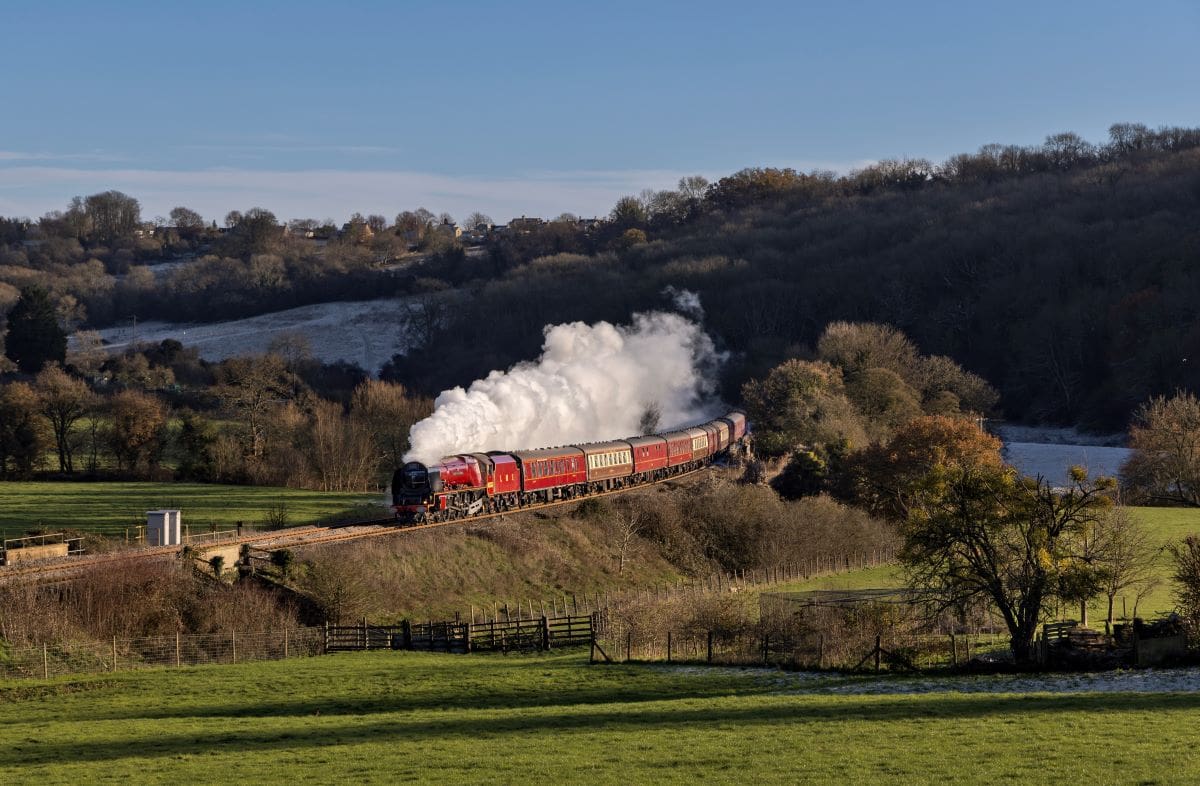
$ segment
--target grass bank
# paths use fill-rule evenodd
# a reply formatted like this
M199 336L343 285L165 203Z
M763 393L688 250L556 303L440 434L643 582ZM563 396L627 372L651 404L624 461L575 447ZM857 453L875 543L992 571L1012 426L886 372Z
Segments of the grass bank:
M582 653L541 656L444 656L386 652L333 656L297 661L183 669L0 686L0 782L62 784L126 780L139 783L352 782L526 783L532 779L572 783L874 782L889 783L1046 781L1184 783L1200 779L1200 756L1187 731L1200 721L1199 694L927 694L871 696L777 694L770 680L733 671L677 670L630 666L588 666ZM1104 756L1082 755L1081 741L1110 741Z
M383 496L363 493L328 493L284 488L186 483L117 482L0 482L0 532L6 537L15 537L33 529L69 529L121 537L127 527L145 524L145 511L164 508L181 509L183 520L195 532L214 526L221 528L230 527L241 521L255 527L266 519L268 511L283 503L291 524L306 524L345 516L372 503L383 504Z

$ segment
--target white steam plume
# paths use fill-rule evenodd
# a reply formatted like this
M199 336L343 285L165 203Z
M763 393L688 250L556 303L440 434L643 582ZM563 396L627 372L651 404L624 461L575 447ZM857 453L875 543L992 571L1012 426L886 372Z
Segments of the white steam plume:
M538 448L626 437L639 433L639 421L649 405L658 405L661 430L704 420L718 409L713 394L716 369L722 359L699 325L677 314L654 312L635 315L631 326L616 326L604 321L591 326L580 322L546 327L542 356L535 362L520 363L507 371L494 371L465 390L461 386L443 392L436 398L434 414L414 425L410 433L411 449L404 459L428 463L454 453Z

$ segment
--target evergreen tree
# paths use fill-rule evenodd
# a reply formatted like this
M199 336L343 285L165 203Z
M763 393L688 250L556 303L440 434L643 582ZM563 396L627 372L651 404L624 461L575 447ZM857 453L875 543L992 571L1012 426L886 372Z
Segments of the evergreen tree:
M34 285L23 289L19 298L8 316L8 331L5 343L5 354L17 364L21 371L27 373L37 373L49 362L64 363L66 355L67 335L59 324L52 301L45 290Z

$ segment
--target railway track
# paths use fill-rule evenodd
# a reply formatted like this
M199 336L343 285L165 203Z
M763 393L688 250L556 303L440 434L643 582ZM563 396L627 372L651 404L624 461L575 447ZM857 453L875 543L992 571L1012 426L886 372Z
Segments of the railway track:
M515 514L539 511L579 503L585 500L622 494L683 479L711 468L711 464L660 480L571 499L445 521L398 525L393 517L333 525L300 527L266 533L257 533L196 546L198 551L216 548L227 548L247 544L260 551L274 551L421 531L450 526L470 525ZM68 558L64 561L0 567L0 584L16 581L34 581L47 583L66 580L84 570L100 565L139 560L156 560L176 558L182 549L177 546L163 546Z

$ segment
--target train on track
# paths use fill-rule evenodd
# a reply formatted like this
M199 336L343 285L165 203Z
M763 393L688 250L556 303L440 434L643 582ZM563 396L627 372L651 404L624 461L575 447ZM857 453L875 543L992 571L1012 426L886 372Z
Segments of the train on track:
M430 466L411 461L395 471L392 481L392 506L398 520L405 523L431 523L518 510L654 483L696 470L742 445L748 429L745 413L735 410L722 417L686 429L613 441L511 452L467 453L445 457Z

